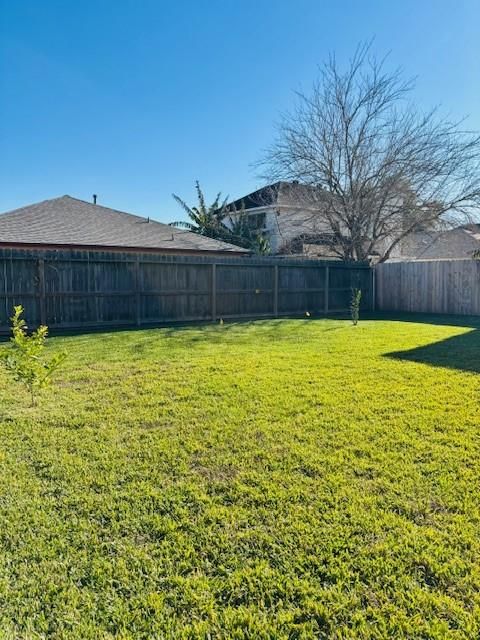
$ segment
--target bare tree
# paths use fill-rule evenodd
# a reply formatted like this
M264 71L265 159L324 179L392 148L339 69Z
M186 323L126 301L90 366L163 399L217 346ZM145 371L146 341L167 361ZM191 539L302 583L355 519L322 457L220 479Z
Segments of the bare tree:
M310 95L298 94L297 108L283 116L277 127L277 137L259 164L264 178L270 181L288 181L301 195L305 208L311 210L315 225L331 238L331 249L344 260L365 260L375 255L380 262L388 259L396 246L410 233L466 219L479 210L480 198L480 134L463 129L463 121L457 122L441 117L437 108L423 114L409 101L414 85L413 81L404 79L400 70L388 73L384 60L375 59L368 44L359 46L346 71L342 71L333 55L320 70L320 75ZM296 182L303 186L299 192Z

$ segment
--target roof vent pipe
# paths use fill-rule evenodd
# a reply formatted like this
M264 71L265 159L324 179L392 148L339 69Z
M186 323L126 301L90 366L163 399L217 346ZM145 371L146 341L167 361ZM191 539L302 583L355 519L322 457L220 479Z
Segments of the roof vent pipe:
M93 204L95 205L97 202L97 194L93 194Z

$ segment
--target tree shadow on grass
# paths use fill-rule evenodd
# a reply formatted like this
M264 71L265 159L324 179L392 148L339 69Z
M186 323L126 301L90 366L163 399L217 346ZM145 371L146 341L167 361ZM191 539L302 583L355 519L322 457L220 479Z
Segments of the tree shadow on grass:
M395 320L406 322L434 324L444 326L452 326L470 328L470 331L457 335L449 337L443 340L409 350L388 353L384 356L400 360L426 364L432 366L449 368L476 373L480 373L480 318L475 317L417 315L412 314L411 316L396 316Z

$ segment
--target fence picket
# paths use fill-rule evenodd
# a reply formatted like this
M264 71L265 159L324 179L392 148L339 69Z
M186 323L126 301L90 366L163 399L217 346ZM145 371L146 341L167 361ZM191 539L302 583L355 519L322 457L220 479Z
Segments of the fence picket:
M480 315L480 260L458 259L460 260L436 260L380 264L375 267L375 282L377 309L384 311L395 311L471 315Z

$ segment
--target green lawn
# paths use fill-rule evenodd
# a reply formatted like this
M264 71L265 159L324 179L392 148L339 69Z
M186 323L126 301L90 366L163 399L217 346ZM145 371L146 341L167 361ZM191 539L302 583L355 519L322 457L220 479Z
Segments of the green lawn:
M69 358L36 408L28 408L28 396L0 374L0 639L100 639L239 638L265 639L308 638L378 639L479 638L480 626L480 326L466 320L421 318L416 322L368 319L355 328L341 320L293 320L97 334L51 338L51 349L67 349Z

